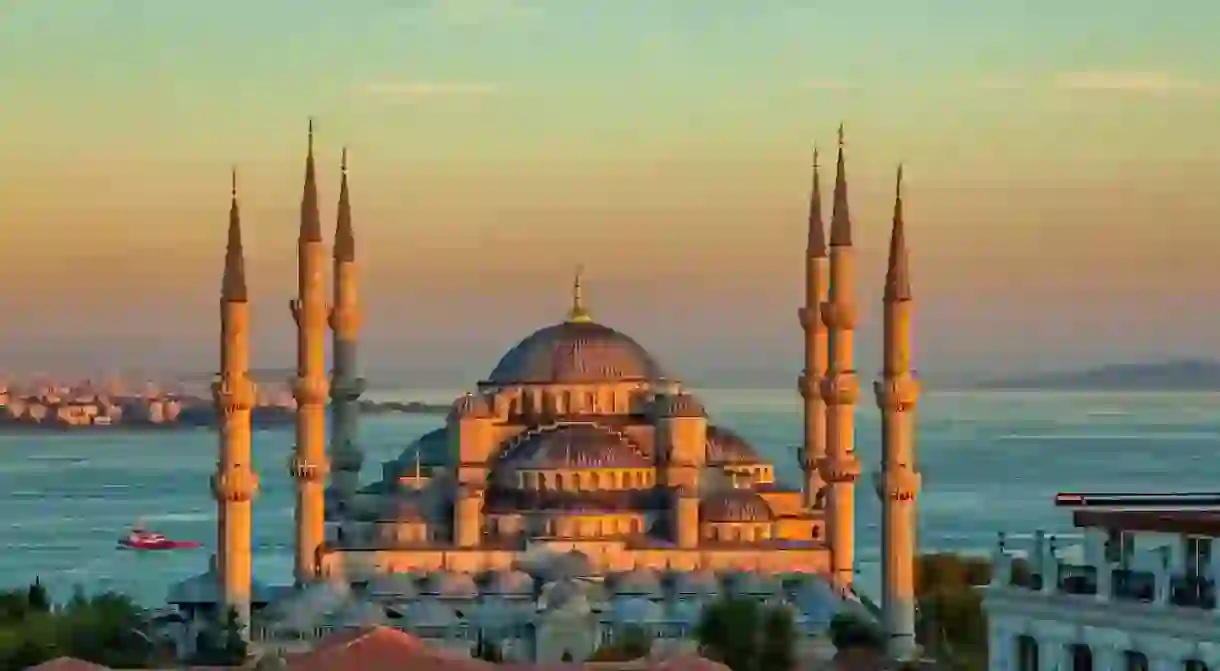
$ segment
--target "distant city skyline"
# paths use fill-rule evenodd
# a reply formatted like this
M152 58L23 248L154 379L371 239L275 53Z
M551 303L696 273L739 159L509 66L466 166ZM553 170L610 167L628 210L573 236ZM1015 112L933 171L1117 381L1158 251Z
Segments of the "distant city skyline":
M1109 2L985 4L875 0L805 9L780 1L709 7L704 3L623 1L617 14L595 17L567 3L490 0L337 5L315 2L116 3L96 6L53 0L0 6L0 75L8 89L0 120L0 231L0 368L70 375L118 369L187 372L213 369L230 163L240 166L253 312L255 367L290 366L295 233L306 116L316 116L324 219L333 223L340 146L352 147L352 188L366 311L361 364L371 379L400 374L422 386L469 386L522 336L563 316L573 267L586 265L588 306L596 318L635 337L678 377L713 386L789 386L799 367L801 271L811 144L833 145L835 125L845 120L865 315L857 364L867 378L879 367L880 288L894 164L907 163L907 214L918 315L917 365L928 377L953 380L1117 362L1220 355L1214 287L1220 285L1220 47L1205 29L1220 8L1199 0L1182 1L1175 11Z

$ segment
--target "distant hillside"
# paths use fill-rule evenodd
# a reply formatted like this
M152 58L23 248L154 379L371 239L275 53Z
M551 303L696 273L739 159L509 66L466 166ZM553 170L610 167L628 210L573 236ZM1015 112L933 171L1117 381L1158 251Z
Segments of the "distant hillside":
M1174 360L1157 363L1138 363L1109 365L1087 370L1050 373L1020 378L1003 379L987 381L976 386L981 389L1002 390L1120 391L1220 391L1220 361L1206 360Z

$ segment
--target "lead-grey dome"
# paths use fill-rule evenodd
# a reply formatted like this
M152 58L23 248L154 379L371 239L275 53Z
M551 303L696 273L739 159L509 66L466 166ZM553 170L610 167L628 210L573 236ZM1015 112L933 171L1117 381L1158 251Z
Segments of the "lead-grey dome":
M541 329L528 336L508 351L497 364L487 381L494 384L535 383L575 383L632 380L656 380L664 377L661 368L645 348L628 336L609 327L590 321L568 321Z
M506 461L516 468L646 468L653 464L623 435L594 424L562 424L554 428L540 432L526 438L512 450Z
M754 449L746 440L731 430L721 426L708 426L706 436L706 451L707 463L711 465L736 464L755 464L764 462Z
M735 489L713 493L702 502L700 514L703 521L717 523L752 522L763 522L772 520L772 512L766 501L754 491L747 489Z

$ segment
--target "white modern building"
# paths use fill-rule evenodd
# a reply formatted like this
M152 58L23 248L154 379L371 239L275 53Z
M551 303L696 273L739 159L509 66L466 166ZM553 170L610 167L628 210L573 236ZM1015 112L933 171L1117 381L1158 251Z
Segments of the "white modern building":
M1060 494L1056 505L1072 508L1073 524L1083 532L1083 548L1069 548L1055 537L1040 532L1023 548L1017 548L1001 533L996 551L992 583L984 589L983 607L988 619L990 667L991 671L1203 671L1220 668L1220 611L1217 607L1215 586L1220 564L1220 494L1138 495Z

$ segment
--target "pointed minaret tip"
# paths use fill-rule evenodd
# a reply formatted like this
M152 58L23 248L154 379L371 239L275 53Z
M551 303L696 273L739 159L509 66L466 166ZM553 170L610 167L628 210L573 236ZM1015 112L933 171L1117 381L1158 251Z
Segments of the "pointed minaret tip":
M903 165L900 163L897 169L895 187L895 197L892 228L885 286L884 291L884 299L888 302L899 302L911 300L912 295L908 263L908 254L905 239L905 228L902 197L903 181Z
M244 252L241 233L240 214L237 196L237 170L234 166L231 170L231 203L227 239L224 272L222 280L222 300L229 302L247 302L248 296L244 265Z
M341 154L341 180L333 254L334 260L338 262L355 262L355 247L348 182L348 152L345 146Z
M838 129L838 154L836 168L836 177L830 236L830 246L835 247L852 247L852 234L848 198L848 190L845 167L844 132L844 127L841 123Z
M815 143L813 150L813 171L809 215L807 227L808 238L807 245L807 255L813 258L823 258L827 257L826 239L822 213L819 168L819 150Z
M321 224L318 207L318 200L314 152L314 120L311 116L308 121L308 139L304 185L301 206L301 217L299 233L299 242L322 242Z
M566 321L570 323L587 323L593 321L591 317L584 306L583 295L583 266L578 266L576 270L572 288L572 306L567 316Z

